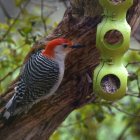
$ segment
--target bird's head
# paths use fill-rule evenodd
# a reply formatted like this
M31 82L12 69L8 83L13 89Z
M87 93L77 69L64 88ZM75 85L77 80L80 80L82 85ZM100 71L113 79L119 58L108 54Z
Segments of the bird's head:
M42 51L42 55L52 58L54 58L59 55L63 56L61 55L65 56L75 48L81 48L82 46L83 45L75 44L74 46L73 42L67 39L63 38L56 38L58 39L54 39L50 41L49 41L45 47L46 48Z

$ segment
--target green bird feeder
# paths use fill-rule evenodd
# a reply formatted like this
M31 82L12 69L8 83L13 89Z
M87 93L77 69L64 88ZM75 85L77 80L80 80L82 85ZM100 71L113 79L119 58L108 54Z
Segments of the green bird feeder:
M113 101L117 100L121 98L125 95L127 87L127 81L128 73L122 62L122 60L124 53L128 50L130 41L130 37L131 29L129 25L126 20L126 14L129 7L133 4L133 0L124 0L117 2L112 1L114 0L99 0L100 3L104 10L104 17L101 23L98 25L97 29L96 42L96 46L97 48L100 52L101 57L100 59L100 63L97 67L94 72L94 76L93 83L94 91L102 98L106 100Z

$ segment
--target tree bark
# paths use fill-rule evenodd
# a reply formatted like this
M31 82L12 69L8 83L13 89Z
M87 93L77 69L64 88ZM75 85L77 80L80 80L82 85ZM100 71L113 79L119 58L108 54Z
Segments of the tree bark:
M67 9L62 20L53 32L47 37L36 43L25 59L25 63L31 55L33 53L39 49L44 48L44 45L50 40L54 38L61 37L65 37L85 45L87 47L77 50L76 50L69 54L66 60L66 68L64 78L60 86L55 95L53 95L33 106L31 110L26 114L21 115L16 117L13 121L8 123L4 123L2 119L0 122L0 140L48 140L50 136L56 129L73 110L82 106L89 103L94 103L96 99L95 95L92 88L92 83L89 79L89 75L92 79L92 74L99 61L100 54L99 53L95 46L96 34L96 29L98 24L102 18L102 9L97 0L71 0L70 5ZM134 0L134 4L130 9L127 15L127 19L132 28L132 34L134 34L140 22L140 1ZM14 93L14 86L18 79L18 77L11 85L5 94L0 97L0 110L2 111L5 104Z

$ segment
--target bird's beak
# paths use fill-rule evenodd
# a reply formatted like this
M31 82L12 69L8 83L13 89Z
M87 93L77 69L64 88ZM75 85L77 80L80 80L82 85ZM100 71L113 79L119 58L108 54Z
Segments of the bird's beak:
M72 49L83 48L86 46L84 45L79 44L75 44L71 46Z
M65 52L68 53L72 51L74 49L82 48L86 46L85 45L77 44L70 44L72 45L67 45L65 49Z

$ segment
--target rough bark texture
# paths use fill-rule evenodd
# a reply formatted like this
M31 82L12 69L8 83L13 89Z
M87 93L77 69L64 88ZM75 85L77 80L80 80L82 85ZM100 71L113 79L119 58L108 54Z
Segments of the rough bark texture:
M65 75L63 81L61 85L57 91L56 94L41 102L37 104L30 110L28 114L24 114L16 117L17 118L8 124L4 124L2 120L0 122L0 140L45 140L49 139L49 137L64 120L73 110L82 106L89 103L94 102L96 98L93 92L92 85L88 80L87 73L92 77L92 73L94 69L99 62L99 53L95 46L96 30L97 24L101 21L102 17L102 9L99 4L97 0L71 0L70 7L66 11L63 19L54 31L49 36L35 44L33 48L30 52L25 59L25 62L33 52L39 49L44 47L44 45L47 41L57 37L66 37L71 39L76 42L80 42L82 44L86 45L86 47L78 50L73 51L66 59L66 66ZM132 33L134 33L140 21L140 1L134 0L134 4L129 11L127 18L132 28ZM9 88L5 94L0 97L0 107L2 111L4 105L13 94L13 89L15 85L16 80Z

